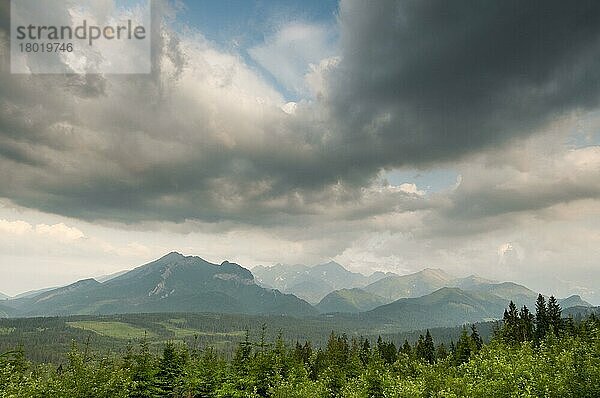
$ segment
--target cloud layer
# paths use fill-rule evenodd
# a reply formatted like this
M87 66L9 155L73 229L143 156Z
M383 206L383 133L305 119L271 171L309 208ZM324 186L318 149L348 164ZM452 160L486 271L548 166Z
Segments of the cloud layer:
M592 1L571 4L560 1L529 2L507 1L488 3L472 1L452 3L442 1L397 1L379 2L343 1L340 6L340 23L343 61L329 80L330 103L336 118L344 127L340 143L353 143L352 148L384 164L425 164L448 160L530 134L545 124L572 111L595 109L599 101L600 61L597 56L600 49L600 5Z
M600 146L567 144L584 119L584 135L598 128L600 85L600 3L592 1L497 2L347 1L340 2L335 32L300 21L289 24L248 53L289 90L306 97L292 104L237 52L224 51L197 32L176 33L167 23L155 23L153 74L146 76L88 75L10 76L8 66L8 7L0 7L0 197L10 205L112 226L119 230L132 229L214 234L214 247L228 248L233 236L256 243L238 255L249 262L280 261L310 262L335 257L358 268L413 270L426 266L446 266L460 272L493 274L498 263L507 275L515 271L522 278L546 266L553 271L569 260L581 282L588 271L600 277L592 265L600 226L589 219L598 212L600 195ZM385 180L385 170L451 167L460 174L460 182L444 191L432 194L410 181L395 186ZM33 227L29 229L78 239L77 230L59 223ZM0 231L21 231L25 221L1 220ZM572 241L560 252L551 249L563 241L561 231L573 231ZM174 16L164 3L156 12L157 22ZM329 48L331 36L339 36L338 48Z
M198 34L180 38L172 31L162 30L162 40L155 40L155 73L152 77L86 76L10 76L3 69L0 135L3 168L12 171L3 177L1 195L25 206L82 218L126 221L198 219L204 221L232 220L247 223L276 223L278 216L311 215L318 203L352 204L362 195L361 187L369 186L382 168L429 164L461 159L464 155L534 133L545 124L571 112L596 107L599 93L600 24L596 1L571 6L563 2L545 3L541 14L537 3L462 4L453 6L445 2L380 2L376 5L348 0L340 4L341 61L327 66L320 99L298 103L293 114L282 110L285 100L235 54L220 52ZM284 29L274 41L249 51L268 65L267 58L281 42L307 60L304 37L325 34L297 24ZM291 80L301 72L280 64L283 81ZM288 46L298 34L300 49Z

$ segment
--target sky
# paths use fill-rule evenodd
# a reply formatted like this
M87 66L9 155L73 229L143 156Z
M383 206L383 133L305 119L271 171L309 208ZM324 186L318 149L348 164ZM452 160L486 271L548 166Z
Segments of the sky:
M541 292L563 297L574 293L600 305L600 3L592 1L376 1L158 1L154 15L163 23L153 25L153 72L149 75L11 75L9 65L9 14L7 1L0 2L0 292L9 295L133 268L175 250L214 262L233 261L247 267L278 264L316 264L334 260L352 270L367 273L380 270L405 274L433 266L459 276L474 274L499 281L512 280Z

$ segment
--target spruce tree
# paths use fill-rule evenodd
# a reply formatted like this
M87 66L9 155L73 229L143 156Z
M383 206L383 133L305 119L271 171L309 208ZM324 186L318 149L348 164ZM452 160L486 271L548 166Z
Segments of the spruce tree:
M293 353L293 358L298 362L305 363L303 353L302 346L298 340L296 340Z
M424 337L421 333L416 343L415 344L415 348L414 350L416 358L420 359L424 359L426 355L425 352L425 348Z
M134 356L134 362L132 372L133 388L129 395L133 398L137 398L160 397L161 391L155 385L155 378L158 371L153 356L150 352L146 334L144 334L144 338L140 343L139 353Z
M392 342L382 342L378 351L381 359L383 359L384 363L388 364L392 364L396 361L397 357L397 350L395 344Z
M519 336L519 315L517 311L516 306L511 300L507 311L505 308L503 320L502 336L506 342L512 344L516 343L520 341Z
M171 341L168 341L163 350L163 355L159 364L159 370L156 376L156 384L161 396L166 397L170 397L179 396L182 389L184 376L185 376L183 371L187 356L183 352L179 352L175 346Z
M314 381L318 380L321 376L323 371L327 365L327 360L325 352L324 353L322 349L318 348L311 358L309 365L309 375L310 379Z
M246 330L245 337L244 341L240 342L234 356L233 365L237 372L243 375L247 374L249 370L249 362L253 344L250 340L249 334L249 330Z
M347 337L344 333L340 336L336 336L333 331L330 335L326 348L326 353L329 364L334 367L340 367L345 365L349 357L349 346Z
M409 358L413 357L412 356L412 349L410 344L406 338L402 346L401 351L403 353Z
M562 319L561 315L562 311L559 304L554 296L550 296L548 301L548 305L547 316L549 329L553 330L554 334L558 337L562 329Z
M366 337L362 343L361 348L361 350L359 355L362 365L363 363L363 366L368 364L371 357L371 352L370 343L369 341Z
M533 337L534 329L534 317L525 304L521 309L519 316L519 341L531 341Z
M548 322L547 309L545 299L543 295L539 294L536 303L536 309L535 324L536 328L535 333L536 340L542 340L545 336L548 330Z
M571 336L575 336L576 328L574 320L572 315L569 315L569 316L566 321L564 327L567 334Z
M467 328L463 327L461 335L459 339L456 344L454 352L455 363L458 365L468 362L472 351L473 351L473 344L472 340L468 334L466 329Z
M436 352L436 357L438 360L442 360L446 358L448 355L448 353L444 344L442 343L437 347Z
M483 345L483 341L477 330L476 326L473 323L471 326L471 333L470 337L473 342L475 350L475 352L477 352L481 349Z
M426 335L424 341L424 358L427 362L431 364L435 362L435 346L431 335L429 330L427 328Z
M379 335L376 344L376 348L377 352L381 355L381 353L383 345L383 341L381 335Z
M202 351L202 354L198 353L196 359L190 364L192 369L190 373L193 377L190 381L192 393L188 396L207 397L211 397L215 396L215 392L219 385L223 383L224 374L223 369L225 366L224 360L218 357L214 350L209 347Z
M312 354L312 347L310 342L306 341L303 345L296 341L296 345L294 349L293 356L296 361L303 364L308 364Z

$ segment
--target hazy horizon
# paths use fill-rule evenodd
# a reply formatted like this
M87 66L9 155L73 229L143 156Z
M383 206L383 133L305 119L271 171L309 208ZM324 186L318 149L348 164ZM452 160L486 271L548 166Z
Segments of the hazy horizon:
M208 261L204 258L200 255L189 253L181 253L176 251L172 251L150 261L145 263L136 265L108 274L91 275L66 282L62 284L54 286L42 286L32 289L28 289L9 294L11 298L27 293L38 290L43 290L57 288L69 285L76 282L87 279L95 279L102 282L102 279L110 277L108 280L140 267L144 266L169 254L175 253L187 257L198 257L204 260ZM278 263L271 265L256 265L251 267L247 267L243 264L238 264L251 271L256 267L262 266L265 267L290 267L299 266L312 268L332 262L337 263L349 271L359 273L365 276L378 272L385 272L390 273L390 271L372 270L368 272L353 271L349 269L344 265L331 260L325 263L313 264L284 264ZM483 277L476 274L455 274L447 273L442 268L426 267L425 268L412 272L400 274L392 273L400 276L413 274L428 270L440 271L444 272L449 276L455 278L465 278L470 276ZM562 299L575 295L575 293L562 296L556 294L552 291L536 291L533 289L535 293L541 293L547 296L555 295L557 298ZM490 283L512 282L520 284L519 281L507 280L493 280L489 279ZM212 264L218 265L228 261L226 258L221 261L209 261ZM592 305L600 305L600 303L590 300ZM8 292L0 292L5 294Z

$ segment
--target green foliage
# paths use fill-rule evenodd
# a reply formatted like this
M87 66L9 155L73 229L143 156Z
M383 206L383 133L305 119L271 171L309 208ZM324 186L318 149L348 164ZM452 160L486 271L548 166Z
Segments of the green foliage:
M266 325L256 341L248 334L239 344L234 356L229 360L211 348L171 341L164 344L161 350L153 350L146 337L135 345L129 344L123 354L98 354L91 351L89 341L82 348L73 343L65 363L36 365L27 361L21 348L0 355L0 397L132 397L293 398L486 397L600 397L600 322L594 315L580 321L559 322L572 326L555 328L556 321L549 321L548 333L538 339L526 338L510 329L523 319L531 319L526 311L506 310L515 323L506 322L492 341L484 345L476 327L464 327L457 343L448 350L441 344L437 346L428 330L412 347L407 340L398 351L395 344L380 337L373 343L366 338L351 338L331 332L326 345L320 349L307 342L287 346L280 332L275 339L267 339ZM517 340L507 340L507 336L513 336Z
M503 327L499 333L506 343L513 344L517 344L534 340L537 343L541 342L549 333L553 333L557 338L562 333L573 333L574 329L573 319L563 320L561 316L562 311L560 306L554 296L550 296L547 305L545 299L540 293L536 303L536 313L535 317L531 314L526 306L523 306L519 313L517 312L516 307L511 300L508 310L504 310Z
M538 341L544 338L549 328L549 324L548 320L547 309L545 299L543 295L539 294L536 303L535 328L535 337L537 341Z
M429 330L428 329L424 338L421 334L415 348L416 354L418 358L423 360L430 364L434 363L435 359L435 347Z
M458 365L468 362L470 358L472 352L474 352L474 343L470 337L468 336L466 328L463 328L463 331L455 347L454 354L454 362Z
M561 315L561 310L560 306L554 296L550 296L548 303L547 313L548 323L550 330L558 336L563 328L562 320Z

